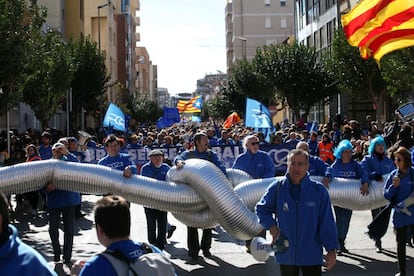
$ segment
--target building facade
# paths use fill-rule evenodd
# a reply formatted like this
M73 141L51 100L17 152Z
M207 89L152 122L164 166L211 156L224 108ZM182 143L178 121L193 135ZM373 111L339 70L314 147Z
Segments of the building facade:
M292 1L282 0L228 0L225 9L226 27L226 43L228 74L235 60L246 58L248 61L254 58L257 48L265 45L276 44L281 44L294 34L294 6Z

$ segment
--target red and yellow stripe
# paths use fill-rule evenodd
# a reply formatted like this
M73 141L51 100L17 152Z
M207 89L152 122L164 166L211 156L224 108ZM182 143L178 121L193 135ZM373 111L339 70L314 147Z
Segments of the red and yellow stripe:
M372 56L379 64L381 58L386 54L395 50L407 47L414 46L414 0L363 0L352 9L349 13L342 16L342 23L345 34L350 45L359 47L362 58L367 59Z

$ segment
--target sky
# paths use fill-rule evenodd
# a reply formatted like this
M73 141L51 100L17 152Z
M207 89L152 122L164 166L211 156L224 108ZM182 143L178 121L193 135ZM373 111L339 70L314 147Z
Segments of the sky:
M167 88L170 94L174 95L184 92L194 92L196 88L196 82L207 74L217 74L217 70L226 72L225 24L225 0L141 0L140 10L137 14L140 18L141 25L137 29L142 40L137 44L146 48L152 63L158 67L158 87Z

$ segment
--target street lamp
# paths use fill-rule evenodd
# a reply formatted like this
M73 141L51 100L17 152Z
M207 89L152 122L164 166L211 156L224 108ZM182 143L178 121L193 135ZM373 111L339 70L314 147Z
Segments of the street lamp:
M100 30L100 9L106 7L110 4L109 0L108 3L97 6L98 12L98 49L100 53L101 51L101 47Z
M242 44L242 48L243 58L246 59L246 46L247 38L243 37L244 36L239 36L238 39L241 40Z

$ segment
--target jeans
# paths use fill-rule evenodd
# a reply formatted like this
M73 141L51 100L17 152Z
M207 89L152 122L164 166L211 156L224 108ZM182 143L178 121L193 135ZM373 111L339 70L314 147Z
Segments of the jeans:
M63 224L64 240L63 251L63 255L64 261L70 262L72 255L73 242L75 227L75 206L69 206L67 207L57 208L53 208L49 209L49 234L51 239L54 255L60 257L61 253L61 249L59 241L59 229L60 217L62 213Z
M212 236L212 229L203 229L203 233L201 243L200 245L199 240L198 229L193 227L187 227L187 244L189 253L187 253L191 256L197 256L200 249L204 251L208 251L209 250L211 246Z
M149 243L153 244L162 250L165 248L165 244L167 243L166 239L167 219L167 212L145 207L144 209L146 217L147 223L147 234Z
M338 235L338 239L341 240L345 240L349 229L349 226L352 214L352 210L347 209L336 206L334 206L334 210L336 219L336 223Z

